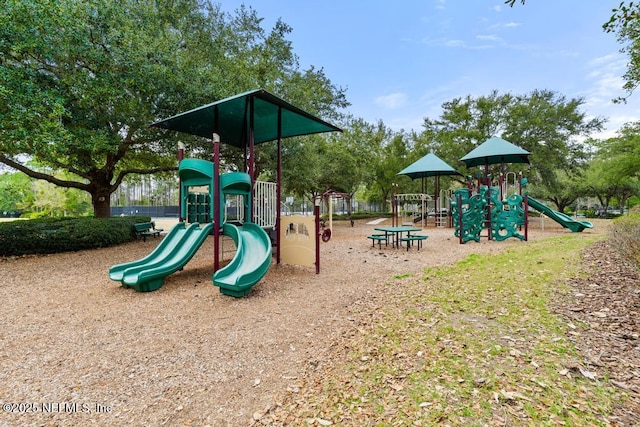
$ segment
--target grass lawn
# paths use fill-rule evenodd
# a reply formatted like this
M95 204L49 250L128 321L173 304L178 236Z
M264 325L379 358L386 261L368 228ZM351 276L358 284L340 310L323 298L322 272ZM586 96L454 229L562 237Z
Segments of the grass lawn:
M393 294L366 329L361 329L339 363L334 364L318 383L310 386L304 398L283 404L283 408L314 425L423 425L479 426L490 425L561 425L584 426L608 425L606 415L620 395L603 377L605 372L591 372L582 362L569 337L574 326L551 311L552 301L568 291L565 280L580 274L579 263L581 251L599 236L572 235L532 242L496 255L473 255L453 266L426 270L422 277L396 276L388 284L403 289Z

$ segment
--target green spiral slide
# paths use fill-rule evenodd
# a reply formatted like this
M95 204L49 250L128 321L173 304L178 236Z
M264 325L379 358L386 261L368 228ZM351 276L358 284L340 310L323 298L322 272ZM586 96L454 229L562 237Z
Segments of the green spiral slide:
M231 262L221 269L215 272L213 276L213 284L219 287L221 293L235 297L241 297L248 294L253 286L265 275L271 264L272 250L270 238L264 229L254 223L244 223L242 227L238 227L232 224L224 223L223 228L224 234L230 236L236 245L236 252Z

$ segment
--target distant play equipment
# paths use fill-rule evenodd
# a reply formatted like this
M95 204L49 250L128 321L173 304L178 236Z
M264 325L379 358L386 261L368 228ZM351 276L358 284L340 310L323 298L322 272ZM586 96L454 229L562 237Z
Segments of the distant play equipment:
M180 147L178 152L180 185L180 221L149 255L139 260L112 266L109 271L109 278L122 283L123 287L142 292L154 291L162 286L166 277L184 267L210 234L214 237L214 263L213 284L219 288L221 293L234 297L241 297L250 293L253 286L263 278L271 265L273 243L265 228L270 225L278 231L281 226L281 212L277 207L281 205L281 140L289 137L341 130L265 91L258 89L221 100L154 123L151 126L190 134L211 139L213 143L213 161L190 158L184 159L184 148ZM254 144L277 140L277 178L275 195L269 185L259 185L254 178ZM245 154L244 163L245 172L231 171L220 173L220 140L242 150ZM235 254L228 264L220 268L220 235L227 235L235 244ZM276 262L280 264L282 238L275 232ZM316 214L315 235L319 236L319 220ZM316 272L319 273L319 259L316 259Z
M467 188L456 190L450 200L455 235L462 244L472 240L479 243L483 230L488 230L487 236L489 240L501 241L509 238L528 239L528 215L529 207L539 211L573 232L580 232L593 226L589 221L578 221L566 215L551 209L528 195L526 190L527 180L519 174L517 182L509 185L509 175L515 176L514 172L505 173L504 168L505 163L528 163L529 152L503 139L493 136L461 159L468 167L484 166L484 174L478 174L476 184L471 176L467 176ZM492 177L488 170L490 164L501 164L498 185L492 185Z
M448 226L448 215L444 215L448 211L447 200L442 196L442 192L440 188L440 176L447 176L462 175L432 152L430 152L398 173L398 175L403 175L407 176L413 180L418 178L422 179L422 192L417 194L395 194L394 201L395 213L402 216L400 223L411 222L416 223L420 222L423 226L428 225L429 219L432 215L435 226ZM434 177L434 188L433 197L427 194L427 190L425 178ZM405 220L404 216L411 212L411 220Z
M324 202L327 204L328 210L328 227L325 221L321 221L321 238L323 242L327 242L331 239L333 226L333 201L337 199L349 199L350 195L346 193L330 189L324 192L320 195L315 198L314 204L317 206L319 203ZM353 221L351 221L351 225L353 226Z
M433 199L430 195L423 193L400 193L395 195L395 201L394 205L396 209L396 215L398 224L406 224L408 225L419 222L426 224L428 217L429 207L432 203Z

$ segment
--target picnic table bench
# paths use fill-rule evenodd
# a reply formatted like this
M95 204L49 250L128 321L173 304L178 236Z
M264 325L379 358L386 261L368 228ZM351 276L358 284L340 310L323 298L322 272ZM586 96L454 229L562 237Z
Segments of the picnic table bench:
M374 235L367 236L367 238L372 240L372 246L374 246L377 241L379 245L379 248L381 248L381 244L384 240L386 247L388 244L388 236L385 234L372 234Z
M384 232L384 237L387 239L391 239L393 247L396 248L400 247L400 243L406 238L413 237L412 232L420 231L423 229L421 228L406 226L393 226L389 227L377 227L373 230ZM403 233L406 233L406 237L402 239Z
M136 237L141 237L146 242L146 237L152 236L153 237L159 236L162 231L165 231L161 228L156 228L154 222L146 222L142 223L138 223L134 224L135 229L136 233Z
M407 251L408 251L410 246L414 243L412 242L417 242L417 246L419 251L423 241L425 241L428 237L429 236L421 235L411 235L406 237L401 237L400 240L406 242Z

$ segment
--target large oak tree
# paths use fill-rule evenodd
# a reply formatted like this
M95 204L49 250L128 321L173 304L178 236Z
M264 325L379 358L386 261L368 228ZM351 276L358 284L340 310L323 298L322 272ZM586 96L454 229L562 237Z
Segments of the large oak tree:
M188 0L6 0L0 10L0 162L34 177L65 187L77 188L91 193L95 217L109 216L110 197L127 175L153 173L176 169L176 134L146 128L148 124L158 119L247 90L264 88L280 95L306 95L305 104L315 108L309 112L325 115L346 104L343 92L332 85L319 69L299 70L298 61L286 36L292 29L279 20L268 34L261 26L262 21L253 9L242 7L230 15L221 12L219 6L208 1ZM29 158L53 170L64 170L76 179L62 179L27 166ZM190 147L206 153L207 147L201 141L179 136ZM316 90L310 94L294 87L306 87L307 82Z

